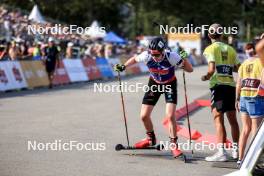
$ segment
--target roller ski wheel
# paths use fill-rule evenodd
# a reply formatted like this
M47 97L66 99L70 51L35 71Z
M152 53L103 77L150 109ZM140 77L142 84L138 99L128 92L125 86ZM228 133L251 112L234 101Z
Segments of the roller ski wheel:
M185 155L183 154L180 155L176 157L173 158L178 159L184 162L185 163L187 163L187 160Z
M117 144L115 147L116 152L117 151L128 150L156 150L160 151L164 149L164 146L159 144L158 145L150 146L145 146L140 148L137 146L138 147L134 146L125 146L121 144Z

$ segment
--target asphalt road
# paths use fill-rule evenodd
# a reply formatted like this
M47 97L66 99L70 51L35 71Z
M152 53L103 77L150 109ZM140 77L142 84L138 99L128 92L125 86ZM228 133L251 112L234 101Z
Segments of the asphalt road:
M33 90L7 93L0 93L0 176L46 176L53 175L74 176L110 176L114 175L131 176L137 175L152 176L168 176L172 175L187 176L201 176L222 175L235 171L231 169L211 167L211 163L205 162L204 157L215 152L208 149L200 151L194 151L194 157L191 156L190 151L185 152L190 161L186 164L181 161L172 158L169 151L127 151L117 152L113 149L117 143L126 143L125 131L121 108L120 95L118 92L110 93L104 93L94 92L94 83L80 83L61 87L57 87L51 90L43 88ZM137 93L124 93L128 124L129 135L131 144L143 138L145 133L143 126L140 120L139 115L143 93L142 91ZM194 72L186 75L189 102L200 97L208 97L209 93L208 82L201 82L200 78L202 74L206 73L207 67L203 66L195 68ZM191 114L191 122L192 127L203 133L207 133L214 134L214 128L211 113L209 108L203 108ZM152 117L158 140L168 141L168 136L167 132L162 125L162 120L165 114L165 105L163 95L155 108ZM68 142L87 144L89 150L77 150L76 148L70 151L55 149L43 150L44 143L51 143L57 141L64 143L70 143ZM182 71L175 71L178 78L178 107L184 106ZM130 85L140 83L147 83L148 75L142 75L123 79ZM119 83L115 80L110 81L98 81L105 86L116 85ZM34 151L32 147L28 149L30 142L33 146L34 140L40 148ZM187 140L180 137L181 143ZM186 121L180 122L187 127ZM228 124L228 135L231 136Z

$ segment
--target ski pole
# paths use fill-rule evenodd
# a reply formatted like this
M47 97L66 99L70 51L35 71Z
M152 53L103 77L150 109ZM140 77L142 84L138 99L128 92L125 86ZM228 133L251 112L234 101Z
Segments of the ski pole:
M120 91L121 97L122 107L123 115L125 126L126 134L127 142L128 146L130 146L128 132L127 123L125 110L124 99L123 97L122 86L120 73L118 70L118 76Z
M191 129L189 117L188 101L187 97L186 82L185 76L185 72L183 69L183 78L184 86L185 100L186 109L187 115L188 128L189 134L189 142L191 147L191 142L192 144L191 139L192 141L191 136ZM191 151L193 156L193 149Z

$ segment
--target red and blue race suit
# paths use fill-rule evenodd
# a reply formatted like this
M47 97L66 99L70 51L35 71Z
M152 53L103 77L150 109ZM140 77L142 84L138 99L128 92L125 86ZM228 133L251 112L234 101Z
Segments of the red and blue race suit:
M162 55L163 59L161 61L157 61L151 56L150 52L146 51L145 51L140 54L141 55L136 56L136 61L139 62L145 62L145 63L149 70L151 79L152 79L156 82L162 84L170 82L176 79L175 74L175 66L179 67L180 66L181 66L183 61L179 55L175 52L164 52L163 57Z

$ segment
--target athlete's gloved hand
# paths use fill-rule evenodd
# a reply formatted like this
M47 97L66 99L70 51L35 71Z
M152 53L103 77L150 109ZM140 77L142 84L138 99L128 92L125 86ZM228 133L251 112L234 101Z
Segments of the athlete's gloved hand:
M185 65L185 60L188 56L187 52L183 50L180 50L179 53L180 56L182 60L183 58L183 61L180 67L182 69L184 69Z
M188 53L186 51L182 50L181 50L179 54L182 60L183 59L184 59L188 57Z
M117 64L114 66L114 70L117 72L121 72L125 70L126 68L126 66L122 64Z

